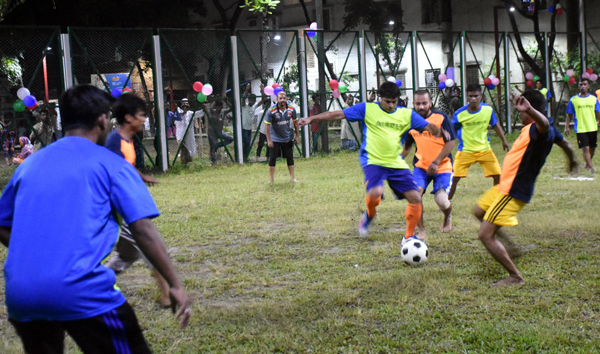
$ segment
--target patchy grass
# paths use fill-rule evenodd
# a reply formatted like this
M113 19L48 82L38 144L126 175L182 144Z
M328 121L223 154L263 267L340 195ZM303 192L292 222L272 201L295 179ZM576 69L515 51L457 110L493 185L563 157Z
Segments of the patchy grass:
M162 214L156 221L187 288L195 302L193 318L187 330L179 330L171 314L157 305L158 291L145 266L141 262L116 279L135 309L148 341L156 353L255 352L315 353L460 352L479 353L512 352L553 353L587 353L599 351L598 320L600 312L599 229L596 213L600 208L598 193L600 182L560 180L553 177L566 177L564 155L556 146L539 178L532 202L518 215L522 225L508 229L517 241L531 250L515 262L527 281L524 286L493 290L489 284L506 276L503 270L484 249L476 237L478 225L471 213L476 198L491 186L491 179L484 179L479 165L471 168L469 177L461 181L454 199L454 231L440 234L441 215L429 193L424 198L425 224L428 228L430 259L420 268L407 267L399 258L400 241L405 229L404 212L406 201L396 201L388 188L369 237L363 240L357 236L357 224L364 206L363 176L355 154L347 153L296 161L296 176L302 183L290 184L284 161L278 163L275 185L268 185L267 165L220 165L209 169L201 164L192 164L160 177L161 184L150 189ZM20 353L20 344L2 309L0 313L0 352ZM501 161L505 155L494 138L494 150ZM1 249L0 259L5 259L6 249ZM77 352L70 341L68 352ZM0 302L5 301L0 287Z

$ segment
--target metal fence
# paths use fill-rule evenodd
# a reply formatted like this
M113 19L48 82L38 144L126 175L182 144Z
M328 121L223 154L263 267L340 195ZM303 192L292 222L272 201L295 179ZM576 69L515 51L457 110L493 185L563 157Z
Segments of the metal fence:
M411 109L414 90L429 89L436 108L450 114L465 101L463 93L465 86L472 83L482 85L492 74L500 84L483 87L485 102L494 107L499 117L508 123L515 115L506 97L516 85L522 91L526 85L528 73L534 71L555 98L549 107L549 114L561 121L569 98L575 93L577 87L564 81L567 70L572 69L579 78L584 65L582 53L586 53L587 64L596 71L600 68L600 30L588 29L584 49L577 33L520 33L522 48L517 45L516 34L485 32L371 32L306 30L302 31L238 31L233 35L227 31L183 29L142 29L113 29L69 28L68 34L61 34L59 28L34 28L0 27L0 107L6 132L14 131L14 139L26 135L35 138L38 149L60 136L59 111L54 109L64 86L75 84L92 84L108 91L127 89L145 99L149 106L147 127L135 141L138 151L138 167L165 169L189 161L253 163L266 161L265 135L260 133L265 113L275 102L261 90L261 85L281 84L299 116L340 109L360 101L367 101L380 84L387 80L400 80L401 100ZM296 157L345 149L357 150L362 140L358 125L343 121L306 127L295 150ZM17 91L26 86L37 99L38 108L19 110ZM49 108L49 119L39 119L42 108ZM335 79L341 86L335 91L328 85ZM198 92L197 82L213 89ZM453 89L443 88L451 78ZM504 127L510 131L514 121ZM533 59L526 61L524 53Z

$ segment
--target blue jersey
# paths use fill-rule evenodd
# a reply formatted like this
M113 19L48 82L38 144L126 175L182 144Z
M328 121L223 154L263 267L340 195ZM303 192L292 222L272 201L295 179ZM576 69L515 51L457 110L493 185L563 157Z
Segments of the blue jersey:
M136 170L123 158L103 147L79 137L66 137L33 154L18 167L5 189L0 199L0 226L12 227L8 253L4 269L6 301L9 318L21 321L45 320L56 321L76 320L93 317L111 310L123 304L126 300L115 285L115 272L100 264L110 253L118 238L120 214L128 224L144 218L152 218L159 215L156 205Z

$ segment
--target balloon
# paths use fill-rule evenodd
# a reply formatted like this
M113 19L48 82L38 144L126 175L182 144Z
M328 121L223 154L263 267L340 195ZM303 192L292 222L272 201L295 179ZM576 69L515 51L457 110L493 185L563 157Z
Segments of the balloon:
M586 78L588 79L590 78L590 74L588 72L584 72L581 76L582 78Z
M527 80L532 80L534 76L533 73L529 72L525 74L525 76Z
M536 74L533 78L534 83L535 82L540 81L540 77L537 75Z
M123 88L122 93L128 93L132 92L132 89L128 88Z
M453 67L448 67L446 71L447 80L448 79L455 79L455 68Z
M193 90L196 92L201 92L203 87L203 84L201 82L197 81L193 83Z
M212 85L208 84L204 84L202 89L201 91L204 95L208 96L212 94L213 90L213 89Z
M37 102L34 106L27 106L26 108L30 110L33 110L38 107L38 106Z
M274 83L270 86L274 89L277 87L279 87L282 86L278 83Z
M396 79L396 85L397 83L398 87L401 87L402 86L402 82L399 78L397 81Z
M347 91L347 87L346 84L342 83L340 83L338 87L338 91L341 93L345 93Z
M438 84L438 88L441 90L443 90L447 87L446 86L445 82L441 82Z
M387 78L388 83L389 82L391 82L395 83L396 79L395 77L391 76Z
M526 86L530 88L534 87L534 83L533 80L529 80L526 82Z
M17 100L13 105L13 109L17 112L22 112L24 111L26 107L22 100Z
M273 95L274 91L273 87L269 86L265 87L264 88L264 92L265 94L271 96L269 95Z
M591 74L590 76L590 80L594 82L598 79L598 75L596 74Z
M492 84L488 84L490 85L486 85L489 90L494 90L496 86Z
M554 7L553 6L549 6L548 8L548 12L552 13L553 11L554 13Z
M112 90L111 93L113 97L117 98L121 96L122 92L120 89L116 88Z
M438 81L440 82L444 82L449 78L444 74L443 73L438 76Z
M447 79L445 83L446 87L450 87L454 86L455 83L453 79Z
M312 31L311 31L307 29L306 34L309 38L312 38L316 36L316 32Z
M566 82L568 82L570 77L568 75L564 75L563 77L563 81Z
M335 89L334 88L332 95L335 98L339 98L341 94L339 90Z
M270 96L272 101L275 102L277 101L277 96L276 95L272 95Z
M284 91L283 88L282 88L278 86L279 87L277 87L273 90L273 94L276 96L280 93Z
M37 103L37 99L33 96L31 95L27 95L23 100L24 105L30 107L35 105Z
M563 10L562 8L558 8L556 11L557 16L558 15L562 15L563 14Z
M588 68L587 67L586 72L591 75L592 73L593 75L593 69L592 68Z
M572 69L568 69L566 72L566 74L570 77L572 77L574 74L574 70Z
M571 84L575 84L576 81L574 77L570 77L568 83L568 84L573 85Z
M25 97L30 95L30 91L27 88L23 87L17 91L17 95L20 100L23 100Z
M488 77L493 80L495 78L497 78L493 75L489 75Z
M492 80L489 78L485 78L484 80L484 84L487 86L491 85L492 84Z
M498 78L493 78L492 81L492 85L496 86L499 85L500 81L500 79Z
M207 96L205 95L201 92L200 91L197 95L197 100L202 103L206 101L207 100Z
M339 84L337 80L331 80L329 83L330 88L333 90L337 89L339 85Z
M561 4L557 4L556 7L556 9L561 9L562 7L562 5Z
M318 27L317 22L314 22L310 24L309 28L314 30L318 29Z

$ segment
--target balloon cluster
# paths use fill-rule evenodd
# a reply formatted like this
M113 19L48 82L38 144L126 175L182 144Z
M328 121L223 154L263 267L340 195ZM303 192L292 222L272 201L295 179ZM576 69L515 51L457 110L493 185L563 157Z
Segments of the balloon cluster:
M561 15L565 12L564 11L562 8L561 4L557 4L555 9L553 6L548 6L548 12L552 13L556 12L557 15Z
M265 94L270 96L272 100L273 101L277 101L277 96L280 92L284 92L284 90L279 83L274 83L270 86L265 86L264 91Z
M132 92L133 91L129 88L124 88L122 89L116 88L112 90L111 91L111 95L116 98L120 97L123 94Z
M401 87L402 85L402 81L399 79L397 79L392 76L391 76L387 78L387 81L394 83L396 83L398 87Z
M333 91L332 95L334 98L338 98L342 95L340 94L347 92L347 86L345 83L341 83L336 80L330 80L329 85L329 86Z
M438 87L441 90L445 90L443 89L448 88L454 86L455 82L453 79L447 77L447 75L442 73L438 77L439 84Z
M193 90L198 93L197 96L197 100L202 103L206 101L208 96L212 94L213 90L213 89L212 85L208 84L202 84L201 82L197 81L193 83Z
M306 35L310 38L316 37L316 35L317 33L313 30L317 30L318 29L317 24L318 23L314 22L312 23L311 23L310 27L305 29L306 33ZM311 31L312 29L313 31Z
M484 79L484 83L489 90L494 90L499 83L500 83L500 79L496 77L493 75L489 75L488 77Z
M574 74L574 70L572 69L568 69L563 77L563 81L570 85L575 84L576 80L573 76Z
M532 72L528 72L525 76L527 80L526 82L526 86L530 88L533 88L535 84L535 82L539 81L541 79L538 75L534 75Z
M583 78L589 79L594 82L597 80L598 80L598 75L593 72L593 69L589 68L580 76Z
M18 99L13 105L13 109L17 112L23 112L26 108L31 110L35 109L38 105L37 104L37 99L31 95L29 90L25 87L21 87L17 92Z

